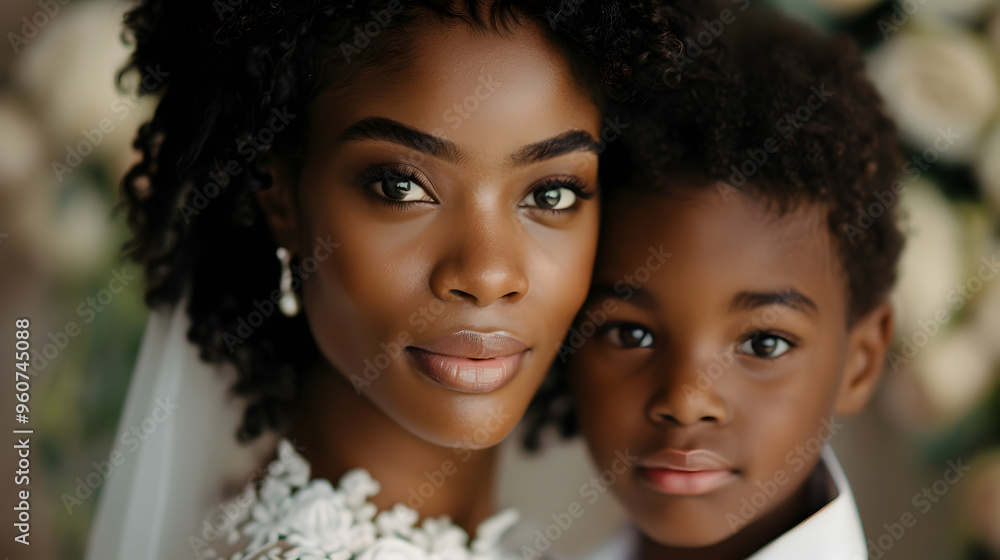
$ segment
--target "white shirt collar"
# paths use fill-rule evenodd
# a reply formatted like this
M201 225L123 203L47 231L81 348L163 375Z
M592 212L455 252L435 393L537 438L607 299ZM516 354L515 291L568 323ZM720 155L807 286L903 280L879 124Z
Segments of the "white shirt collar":
M828 473L828 482L832 484L831 493L836 493L827 504L811 516L751 556L746 560L783 560L805 558L816 560L868 560L865 537L854 498L846 476L833 451L828 445L821 452L822 465Z
M833 451L829 446L825 446L821 453L820 473L831 497L828 503L811 516L746 559L751 560L799 560L806 557L812 560L868 560L866 543L860 519L849 483ZM583 560L638 560L639 532L631 525L620 530L590 553L584 556Z

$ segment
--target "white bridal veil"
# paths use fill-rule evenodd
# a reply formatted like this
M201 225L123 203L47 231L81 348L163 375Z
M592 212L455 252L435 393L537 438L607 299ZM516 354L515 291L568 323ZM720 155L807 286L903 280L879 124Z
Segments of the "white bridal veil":
M207 365L198 358L198 348L186 339L189 323L185 298L170 311L151 311L119 425L107 461L113 468L104 481L87 549L87 560L172 560L194 558L196 538L205 541L204 521L226 497L227 490L240 490L248 481L254 470L273 451L273 438L262 438L251 446L238 445L234 436L241 419L244 403L228 394L233 369Z

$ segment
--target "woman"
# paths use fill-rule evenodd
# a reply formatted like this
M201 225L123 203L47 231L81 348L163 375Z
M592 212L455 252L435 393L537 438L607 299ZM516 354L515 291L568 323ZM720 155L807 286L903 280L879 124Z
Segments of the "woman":
M446 514L468 532L492 513L496 448L524 413L587 292L598 227L598 164L606 99L620 94L637 61L673 57L675 48L662 13L642 3L488 2L358 2L339 6L246 1L220 3L143 2L126 18L137 47L131 62L162 96L155 116L135 141L144 156L123 182L134 237L129 254L147 267L147 301L153 308L184 307L164 330L186 328L202 359L235 370L234 392L248 401L238 433L243 442L274 431L293 439L317 479L332 479L361 466L382 486L373 503L380 509L407 502L424 517ZM252 460L227 455L224 411L195 430L177 428L170 445L149 443L105 491L90 557L178 557L212 539L189 504L204 504L220 492L222 466L236 467L229 481L251 478ZM121 431L164 386L178 392L178 425L197 416L205 379L139 387L144 368L172 379L157 357L159 331L148 332ZM437 471L449 473L431 492L413 493ZM144 500L135 496L143 479L160 488ZM172 482L180 472L191 472L192 491ZM128 514L143 508L157 511L148 521ZM188 362L174 373L188 377L196 367Z

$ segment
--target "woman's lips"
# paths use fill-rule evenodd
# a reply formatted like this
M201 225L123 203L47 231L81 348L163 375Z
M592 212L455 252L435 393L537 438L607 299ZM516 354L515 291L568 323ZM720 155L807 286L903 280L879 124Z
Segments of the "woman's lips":
M523 357L529 348L521 340L501 332L483 333L472 331L460 331L455 333L436 338L426 343L408 347L407 352L412 358L420 372L443 386L457 391L471 393L484 393L498 389L513 379L519 371Z
M637 466L638 474L646 483L661 493L680 496L695 496L709 493L736 479L737 471L731 462L713 451L702 449L686 451L669 449L640 460Z

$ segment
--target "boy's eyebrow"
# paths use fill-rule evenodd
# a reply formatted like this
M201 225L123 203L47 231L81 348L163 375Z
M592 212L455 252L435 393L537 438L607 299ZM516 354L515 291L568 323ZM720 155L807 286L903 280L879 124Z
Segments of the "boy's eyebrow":
M369 140L375 140L386 141L402 145L417 151L454 162L465 158L465 154L452 142L387 118L377 117L367 117L353 124L344 131L339 142Z
M790 287L773 292L741 292L734 296L730 306L730 310L750 310L769 305L782 305L809 314L818 313L818 308L814 301L800 292Z
M644 289L641 285L627 284L623 282L619 282L613 285L611 284L597 283L593 284L590 292L589 299L600 298L600 297L617 299L624 301L632 301L635 305L649 309L654 309L656 306L654 297L649 291Z

